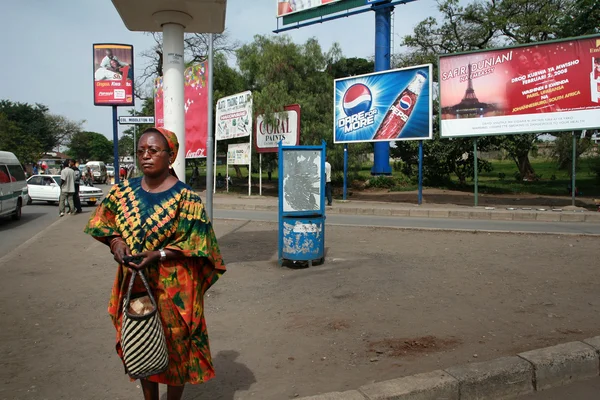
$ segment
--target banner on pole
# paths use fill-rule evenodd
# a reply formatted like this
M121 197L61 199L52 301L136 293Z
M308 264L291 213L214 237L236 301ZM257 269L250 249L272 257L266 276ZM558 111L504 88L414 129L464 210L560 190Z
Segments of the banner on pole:
M252 94L249 90L235 95L222 98L217 101L215 126L216 130L215 135L215 140L222 140L241 137L250 136L252 129Z
M103 44L93 44L94 97L94 104L98 106L134 106L133 45L113 44L101 43Z
M279 143L281 140L284 146L295 146L299 145L300 137L300 106L297 104L283 107L285 111L275 114L275 124L267 124L263 115L257 115L254 132L255 141L254 142L257 153L277 152Z
M229 144L227 154L227 163L231 165L249 165L251 157L251 147L250 143L239 143L237 144Z
M206 158L207 129L208 95L207 87L208 67L207 61L190 66L184 71L185 125L185 138L186 158ZM155 80L154 94L155 106L155 121L157 127L164 127L163 88L162 76Z
M441 136L446 137L493 135L587 129L600 127L600 35L483 51L441 56L439 62Z
M432 87L431 82L432 64L423 65L339 79L334 81L334 143L368 142L430 139L432 135Z

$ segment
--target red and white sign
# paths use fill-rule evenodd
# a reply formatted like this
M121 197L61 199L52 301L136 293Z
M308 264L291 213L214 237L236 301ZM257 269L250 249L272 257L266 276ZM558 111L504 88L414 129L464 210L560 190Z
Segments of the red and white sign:
M446 137L492 135L589 129L600 127L600 35L546 43L440 57L439 69L441 119L441 136Z
M336 2L341 0L277 0L277 17L282 17L294 13L307 10L327 4Z
M186 153L185 158L206 158L208 90L207 87L208 65L206 61L189 67L185 71L184 76L185 80L184 84L185 114L185 145ZM157 127L164 127L163 92L162 76L155 80L154 96L155 102L155 122Z
M266 123L263 115L257 116L254 133L255 140L254 141L257 153L278 152L278 142L283 141L283 146L292 146L299 145L300 137L300 106L296 104L284 107L284 112L275 114L275 123L272 125Z
M121 44L93 44L94 93L94 104L101 106L134 106L133 63L133 46Z

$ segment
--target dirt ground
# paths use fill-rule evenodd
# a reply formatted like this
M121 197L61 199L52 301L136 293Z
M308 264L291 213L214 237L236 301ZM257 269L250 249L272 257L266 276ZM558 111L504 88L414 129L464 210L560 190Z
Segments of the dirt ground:
M186 388L185 400L281 399L356 388L364 384L460 364L489 359L600 334L600 309L597 252L597 238L587 237L394 230L380 228L328 226L326 233L326 262L322 265L304 269L281 268L276 264L277 226L269 223L217 219L215 226L229 270L206 295L206 316L217 377L204 385ZM107 249L80 233L85 220L73 216L1 266L3 278L0 282L0 399L127 399L142 398L138 384L129 382L114 351L114 332L105 308L116 268Z

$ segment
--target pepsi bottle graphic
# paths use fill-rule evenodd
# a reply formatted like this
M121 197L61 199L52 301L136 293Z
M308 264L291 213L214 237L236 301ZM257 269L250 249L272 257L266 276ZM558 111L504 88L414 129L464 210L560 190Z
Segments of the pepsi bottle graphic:
M378 128L373 138L375 140L389 140L399 137L413 110L416 102L424 84L427 78L427 74L419 70L404 90L400 94L392 104L386 114L382 122Z

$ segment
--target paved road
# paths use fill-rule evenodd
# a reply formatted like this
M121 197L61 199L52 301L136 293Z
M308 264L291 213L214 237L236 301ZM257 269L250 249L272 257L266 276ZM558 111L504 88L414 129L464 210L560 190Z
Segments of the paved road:
M31 238L58 219L58 204L49 204L45 202L36 202L22 208L22 217L20 221L14 221L9 218L0 218L0 259L6 254ZM87 206L84 202L82 206L84 214L91 212L95 208ZM105 193L109 190L110 185L96 185Z
M504 232L552 233L565 234L600 234L600 224L582 223L553 222L519 221L474 220L437 218L408 218L384 216L352 215L333 214L327 216L326 222L330 224L345 225L390 227L435 229L466 230L472 231L474 230ZM261 221L277 222L278 213L265 211L227 210L214 209L213 213L215 218L228 218Z
M567 399L572 400L595 400L600 398L600 378L595 378L595 379L574 384L558 388L536 393L536 394L520 397L516 400L563 400Z

